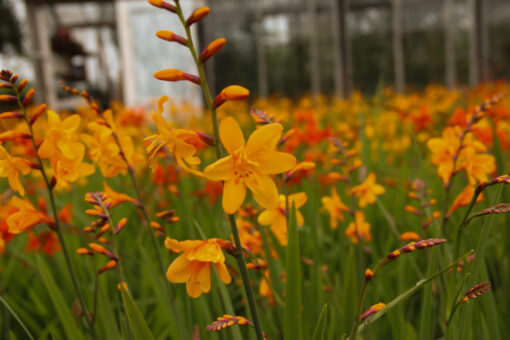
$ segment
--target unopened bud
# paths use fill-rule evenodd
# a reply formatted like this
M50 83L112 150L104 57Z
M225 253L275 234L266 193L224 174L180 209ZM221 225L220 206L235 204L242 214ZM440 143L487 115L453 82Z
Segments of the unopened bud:
M45 104L40 104L35 110L30 120L30 124L33 125L40 116L46 111L47 105Z
M196 9L190 16L186 22L187 26L191 26L192 24L197 22L201 20L209 14L210 10L208 7L203 7Z
M172 42L176 42L184 46L188 46L188 40L182 36L178 35L171 31L163 30L161 30L156 32L156 36L160 38L161 39Z
M224 38L219 38L210 43L202 52L199 58L199 62L203 63L222 49L226 43L226 39Z
M212 105L216 108L223 104L227 100L235 101L242 100L246 99L250 94L249 90L241 86L237 85L232 85L223 89L220 93L215 99Z
M178 81L182 81L187 80L192 82L196 84L200 84L202 82L201 81L200 77L190 74L189 74L177 69L164 69L166 70L162 70L155 72L153 76L157 79L167 81L171 81L173 82Z
M26 94L22 102L23 105L26 106L31 102L33 97L35 93L35 91L34 89L30 89Z

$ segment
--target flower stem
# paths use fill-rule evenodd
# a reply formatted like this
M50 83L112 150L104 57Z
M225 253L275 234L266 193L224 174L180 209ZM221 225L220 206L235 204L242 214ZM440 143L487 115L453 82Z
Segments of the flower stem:
M357 331L361 321L361 312L363 305L364 300L366 293L366 289L369 281L365 279L360 293L360 297L359 297L353 325L349 339L350 340L354 340L356 339Z
M28 127L31 141L40 169L44 181L47 189L54 219L55 227L54 229L58 236L65 259L66 264L77 296L82 310L82 314L88 324L93 339L97 339L97 334L91 317L89 316L85 301L81 293L75 273L72 265L67 247L62 232L55 201L52 186L45 171L43 162L38 153L37 146L35 140L32 124L31 125L27 115L26 109L21 100L21 94L14 85L13 87L16 92L18 105L22 111L26 123Z
M193 38L191 34L190 28L187 24L183 14L180 2L176 0L176 12L185 30L188 41L188 46L196 65L201 81L201 86L204 96L206 102L210 112L213 131L215 152L217 160L222 158L222 149L220 143L218 119L216 110L212 104L212 97L207 82L203 65L200 61L193 42ZM256 334L257 340L264 340L264 333L261 324L258 312L254 293L242 248L242 246L234 214L229 214L228 218L235 245L237 250L235 256L241 275L243 284L246 294L250 311Z

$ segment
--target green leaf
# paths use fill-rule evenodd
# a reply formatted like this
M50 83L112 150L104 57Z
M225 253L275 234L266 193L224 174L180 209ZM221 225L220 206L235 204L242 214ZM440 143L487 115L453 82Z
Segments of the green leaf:
M290 212L288 227L288 243L286 261L286 285L285 308L284 339L287 340L297 340L301 339L302 330L301 329L301 280L300 259L299 236L297 228L296 211L295 206L292 205Z
M21 320L16 313L2 297L1 295L0 297L0 301L10 313L16 320L23 329L29 339L34 339L33 337L24 324Z
M312 336L312 340L325 340L326 338L327 315L327 312L328 304L326 303L323 307L321 313L317 322Z
M61 288L57 286L50 271L45 262L38 254L36 257L36 263L43 282L53 304L56 312L61 323L61 327L63 328L67 338L70 339L78 339L76 340L84 339L82 334L76 326L75 320L64 298L61 293Z
M154 337L141 313L131 295L125 290L121 288L121 293L124 306L128 319L129 324L133 335L136 340L154 340Z
M453 262L448 265L439 271L428 277L419 281L412 287L408 289L399 295L378 312L371 318L363 323L358 329L357 334L361 333L361 332L371 324L383 316L392 309L400 303L403 302L434 279L456 265L460 261L474 252L472 250L467 253Z

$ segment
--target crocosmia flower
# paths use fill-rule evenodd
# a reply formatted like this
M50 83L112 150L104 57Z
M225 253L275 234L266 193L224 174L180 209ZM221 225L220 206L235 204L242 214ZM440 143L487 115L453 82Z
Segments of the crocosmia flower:
M254 131L246 143L241 129L233 117L225 117L220 124L219 130L222 143L229 155L208 166L204 171L206 178L215 181L225 181L222 203L224 211L229 214L235 213L244 201L247 187L251 191L256 202L266 209L275 208L279 203L277 187L270 176L288 171L297 163L293 155L275 150L277 144L280 139L283 129L283 125L277 123L269 124L263 126Z
M165 241L165 246L170 250L176 252L184 252L180 256L175 259L168 269L166 274L169 281L173 283L186 283L186 290L188 295L194 298L199 297L202 293L206 293L210 291L211 285L210 274L213 263L218 273L220 279L226 284L231 283L231 278L225 265L225 257L222 250L222 244L228 242L214 238L206 240L188 240L180 242L174 239L168 238Z

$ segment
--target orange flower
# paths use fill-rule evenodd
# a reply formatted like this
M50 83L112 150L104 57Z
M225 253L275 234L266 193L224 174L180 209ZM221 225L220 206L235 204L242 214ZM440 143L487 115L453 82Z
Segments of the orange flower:
M356 211L355 216L355 220L349 224L344 234L349 237L353 243L357 244L361 241L371 241L372 237L370 233L370 224L365 221L363 212L359 211Z
M297 161L293 155L275 150L283 129L282 125L277 123L264 125L253 132L246 143L242 131L233 117L225 117L221 122L219 129L221 140L229 155L206 167L204 173L206 178L215 181L225 180L222 204L225 212L229 214L235 213L243 202L248 188L252 191L254 199L263 207L267 209L275 208L279 202L277 188L270 175L282 173L291 169Z
M467 185L464 189L454 200L450 208L448 213L449 215L451 214L458 209L467 205L470 204L472 198L475 192L475 188L471 185ZM480 194L476 202L480 202L483 198L483 194Z
M72 115L61 121L60 116L56 113L50 110L47 111L48 122L48 126L42 143L38 150L38 153L41 158L52 158L59 150L63 155L63 156L69 159L73 159L75 157L76 147L81 144L72 141L74 140L73 135L79 127L81 120L80 116L76 114Z
M287 229L286 206L286 199L285 195L280 195L277 207L265 210L259 215L258 220L259 224L271 226L271 230L278 240L281 245L286 246L287 244L287 236L288 234ZM301 213L297 209L301 208L307 201L307 195L303 192L289 195L289 203L292 208L293 204L296 208L297 225L303 225L304 219Z
M133 203L137 201L133 198L125 194L116 192L111 187L110 188L106 182L103 182L104 189L104 193L107 198L105 202L109 202L110 205L109 208L110 209L120 204L125 202L129 202Z
M13 196L10 203L19 210L9 215L6 221L8 226L9 233L14 234L18 234L27 230L31 228L40 223L44 223L47 219L46 215L36 210L31 203L27 200L23 200L17 197L18 196Z
M333 187L331 196L324 196L321 200L324 207L330 216L330 227L335 230L338 226L338 220L344 221L344 217L342 213L344 211L348 211L349 209L341 200L339 196L335 187Z
M10 186L14 191L19 193L22 196L24 196L25 191L19 179L20 173L23 175L27 175L31 171L30 162L22 158L11 156L0 144L0 177L7 177Z
M180 256L175 259L169 267L167 271L167 279L173 283L186 283L186 289L189 296L194 298L198 297L203 293L209 292L211 286L210 275L212 264L214 264L220 278L226 285L232 281L225 265L225 257L222 251L222 245L223 241L215 238L207 240L188 240L180 242L176 240L167 237L165 241L165 246L170 250L176 252L184 252Z
M201 162L199 158L195 156L197 150L195 146L187 142L197 137L196 133L188 130L171 128L162 116L163 110L163 104L168 100L168 96L162 96L158 102L158 106L157 113L153 112L152 116L156 124L158 130L158 134L155 134L144 139L145 140L152 140L151 144L147 148L147 152L149 155L149 164L154 172L156 169L155 158L159 150L165 147L169 153L173 155L177 164L186 171L198 176L204 176L201 172L190 168L189 165L197 165Z
M385 191L384 187L380 185L375 183L376 177L374 173L370 173L362 184L354 187L349 191L349 195L353 195L359 199L359 207L365 207L366 205L374 203L376 199L376 195L382 195Z

